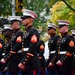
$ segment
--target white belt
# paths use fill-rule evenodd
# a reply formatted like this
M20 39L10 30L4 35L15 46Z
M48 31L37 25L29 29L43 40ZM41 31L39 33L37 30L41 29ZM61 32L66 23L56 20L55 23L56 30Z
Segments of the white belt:
M22 50L20 50L16 53L22 53Z
M39 56L39 54L36 55Z
M50 54L54 54L56 52L54 51L50 51Z
M67 52L65 51L60 51L59 54L65 54ZM50 54L54 54L56 52L54 51L50 51Z
M2 56L6 55L4 54L6 53L2 53Z
M59 54L66 54L66 51L60 51Z
M28 51L30 49L28 48L24 48L23 52L24 51Z
M75 55L74 56L75 58Z

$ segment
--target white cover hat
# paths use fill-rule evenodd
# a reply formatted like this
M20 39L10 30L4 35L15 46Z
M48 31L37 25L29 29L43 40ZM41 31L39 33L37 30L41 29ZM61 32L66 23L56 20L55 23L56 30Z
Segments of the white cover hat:
M8 20L12 21L10 20L19 20L20 21L21 20L20 16L10 16L9 15Z
M10 24L5 24L4 27L4 29L12 29Z
M50 23L49 22L48 27L47 29L52 28L56 29L57 27L54 23Z
M37 18L37 14L36 13L32 11L27 9L24 9L22 10L23 16L31 16L33 18ZM22 17L21 16L21 18L22 18Z
M57 21L59 26L65 25L69 25L70 24L69 21L65 20L59 20Z
M75 30L71 30L71 33L74 34L75 34Z
M0 27L0 34L2 34L3 29Z

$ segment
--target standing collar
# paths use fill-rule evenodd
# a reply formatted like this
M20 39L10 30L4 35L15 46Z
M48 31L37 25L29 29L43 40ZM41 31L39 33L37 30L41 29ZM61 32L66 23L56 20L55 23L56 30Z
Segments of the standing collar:
M31 24L29 27L25 28L25 30L27 30L33 27Z
M20 28L17 29L13 31L16 32L20 30Z
M63 34L62 33L62 37L66 37L64 36L68 35L68 32L67 32Z
M52 38L57 34L55 33L49 36L51 37Z

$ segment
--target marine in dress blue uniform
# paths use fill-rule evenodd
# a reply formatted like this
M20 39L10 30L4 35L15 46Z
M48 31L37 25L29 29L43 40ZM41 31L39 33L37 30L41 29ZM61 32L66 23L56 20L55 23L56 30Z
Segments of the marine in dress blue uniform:
M3 34L5 39L4 42L5 40L4 52L2 53L3 57L9 52L9 49L6 49L8 46L10 40L12 36L13 31L12 30L10 26L10 24L4 24L3 27L4 25L4 29L2 31L2 36ZM6 69L6 66L8 62L6 64L2 64L2 65L1 69L4 73Z
M0 40L0 60L3 56L4 49L5 43L5 42L1 37ZM5 73L2 72L1 66L2 68L2 64L0 62L0 75ZM0 37L2 34L2 30L4 29L0 28Z
M9 47L8 47L10 50L10 52L4 56L5 57L1 59L2 64L3 63L6 63L8 60L9 62L7 65L7 70L6 75L14 75L12 74L18 75L19 70L18 65L20 61L21 57L22 47L22 39L23 33L20 29L20 17L16 16L10 16L9 18L11 25L12 31L13 29L13 34L9 44Z
M72 65L73 63L72 67L73 65L73 74L75 75L75 53L74 51L74 57ZM75 42L75 30L71 30L72 35L74 38L74 44Z
M60 41L57 42L59 43L58 50L58 60L56 64L58 65L58 75L72 75L72 62L74 55L73 57L74 49L74 40L73 36L68 34L68 28L70 27L68 27L70 23L68 22L70 21L64 20L58 20L59 32L61 33L61 37Z
M24 9L23 12L23 16L21 17L22 21L22 23L26 28L24 34L24 47L22 59L18 66L19 68L26 71L28 73L25 75L29 75L27 74L32 75L36 75L37 70L40 68L40 60L38 58L36 48L37 50L37 46L39 39L39 35L37 29L33 27L33 24L34 20L37 16L38 15L34 12L30 10L26 9Z
M50 37L48 41L49 55L49 59L47 61L47 71L48 75L56 75L57 69L57 65L56 65L58 54L58 52L57 43L60 37L60 36L56 34L56 32L57 26L53 23L49 23L48 26L47 31L48 29L48 35L49 33Z
M40 75L46 75L45 68L46 70L46 61L44 55L45 45L44 41L40 39L38 43L37 50L37 54L41 64ZM41 33L41 30L39 29L37 29L40 36ZM38 71L38 73L39 73L39 72Z

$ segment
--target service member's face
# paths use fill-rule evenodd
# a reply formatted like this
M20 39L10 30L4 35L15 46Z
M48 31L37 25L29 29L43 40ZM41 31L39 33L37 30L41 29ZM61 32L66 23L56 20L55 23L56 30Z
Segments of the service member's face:
M14 29L15 29L15 22L14 22L11 24L11 28Z
M61 33L65 33L68 32L68 26L64 26L60 28L59 29L60 34Z
M11 28L14 30L18 27L19 23L20 22L14 22L11 24Z
M29 25L32 21L33 23L33 19L32 18L28 18L26 19L22 19L22 24L25 26Z
M51 28L53 29L49 29L48 32L48 34L51 35L55 33L55 29Z

